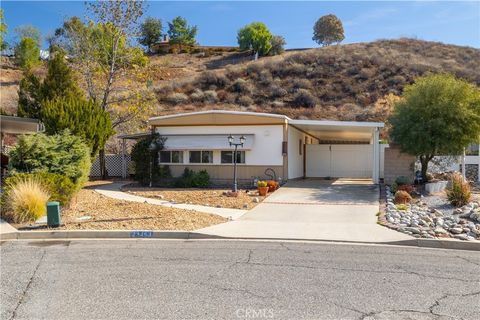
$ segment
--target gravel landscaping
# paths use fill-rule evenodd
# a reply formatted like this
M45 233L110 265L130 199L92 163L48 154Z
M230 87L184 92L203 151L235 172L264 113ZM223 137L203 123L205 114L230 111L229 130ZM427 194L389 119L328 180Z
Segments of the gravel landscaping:
M225 222L228 220L220 216L189 210L171 208L143 203L139 203L119 200L106 197L92 190L86 189L82 189L77 196L71 208L62 210L62 226L55 229L64 230L73 230L77 229L84 230L111 230L116 229L139 230L180 230L189 231ZM20 229L25 229L31 227L27 225L14 225ZM47 227L43 225L36 229L43 230Z
M121 190L135 195L150 198L160 199L176 203L194 204L214 207L238 209L250 210L263 200L265 197L259 196L257 190L239 190L237 198L227 195L230 190L222 189L191 189L159 188L150 188L130 186L126 186Z
M419 238L453 238L463 240L480 240L480 208L477 195L471 203L459 208L456 208L449 204L444 193L440 193L436 195L421 196L409 204L396 205L394 202L394 195L391 191L390 187L386 185L386 204L385 213L381 215L379 220L381 224L396 230L413 236Z

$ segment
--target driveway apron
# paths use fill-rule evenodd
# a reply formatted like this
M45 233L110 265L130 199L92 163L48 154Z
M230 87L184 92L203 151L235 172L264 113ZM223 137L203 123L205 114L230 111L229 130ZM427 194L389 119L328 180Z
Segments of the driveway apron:
M263 202L237 220L197 230L199 232L228 237L277 239L302 239L365 242L389 242L413 239L409 236L389 229L377 224L377 214L379 210L379 188L369 180L338 179L334 180L304 179L291 181L265 199Z

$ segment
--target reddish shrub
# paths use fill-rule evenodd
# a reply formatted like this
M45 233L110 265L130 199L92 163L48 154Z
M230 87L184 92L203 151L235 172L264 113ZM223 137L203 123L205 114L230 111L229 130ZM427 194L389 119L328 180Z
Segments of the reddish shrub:
M394 200L395 204L404 204L409 203L412 199L412 198L409 193L408 193L405 191L397 191L395 194L395 198Z
M412 185L406 184L408 185L401 185L397 187L397 191L405 191L409 194L411 194L415 189Z
M273 180L269 180L268 182L267 180L267 185L269 188L269 192L272 192L279 188L277 187L279 186L278 182L277 182Z

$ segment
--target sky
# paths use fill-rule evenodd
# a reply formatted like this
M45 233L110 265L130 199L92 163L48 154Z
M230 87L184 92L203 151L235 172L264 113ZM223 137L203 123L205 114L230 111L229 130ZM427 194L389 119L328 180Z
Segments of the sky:
M312 28L318 18L327 14L335 14L343 23L345 31L345 43L351 43L407 37L480 48L480 1L307 1L182 1L148 1L148 7L144 17L150 16L162 19L164 26L176 16L184 16L190 24L199 26L197 40L201 45L236 45L236 33L242 26L255 21L264 22L273 34L285 36L288 48L308 48L318 46L312 40ZM28 24L36 26L44 36L51 35L62 23L65 18L76 15L85 18L85 6L83 1L1 1L0 5L4 10L5 19L8 26L7 42L13 39L13 29L18 26Z

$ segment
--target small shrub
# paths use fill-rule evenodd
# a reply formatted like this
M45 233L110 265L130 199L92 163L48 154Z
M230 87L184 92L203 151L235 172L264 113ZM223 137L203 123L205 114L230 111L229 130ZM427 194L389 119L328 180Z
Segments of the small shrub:
M267 185L269 189L269 192L272 192L276 190L277 188L278 190L278 182L277 182L273 180L269 180L268 182L267 180Z
M284 70L284 75L287 76L305 76L305 75L307 71L307 66L302 63L292 63L294 64L287 65Z
M237 98L237 103L243 106L249 106L253 104L253 99L248 96L241 96Z
M311 89L312 87L310 80L306 79L294 79L292 84L292 88L295 92L299 89Z
M202 87L207 88L211 86L212 85L216 86L220 88L225 87L229 82L227 78L223 75L217 73L213 71L204 71L196 80L196 82L199 83Z
M158 171L158 177L161 178L171 178L172 176L170 168L168 165L160 165Z
M174 105L183 104L185 103L189 100L187 95L183 93L172 93L166 97L166 101L171 104Z
M263 69L263 65L257 62L256 64L255 62L247 65L246 70L247 74L255 77L255 76L260 74Z
M395 204L404 204L409 203L412 199L412 198L408 192L404 191L398 191L395 193L395 197L394 200Z
M397 187L396 191L405 191L410 194L412 194L412 193L415 189L412 185L408 184L404 184L406 185L401 185Z
M285 89L277 85L273 85L269 87L270 97L275 98L286 96L289 93Z
M88 179L91 167L90 150L80 137L72 135L67 129L63 132L58 134L48 136L41 133L30 135L21 136L15 146L10 152L9 172L12 174L19 173L27 173L46 172L55 173L66 176L75 184L77 191L81 188Z
M208 90L204 92L204 102L207 103L214 103L218 102L218 97L216 91L212 90Z
M34 221L46 214L46 204L49 198L48 192L42 187L40 183L33 178L29 177L20 181L8 188L7 203L9 211L10 209L11 218L14 222L19 223L30 221Z
M205 170L198 171L200 172L194 174L193 185L193 187L208 187L210 184L210 177L207 171Z
M196 88L193 93L190 94L190 98L192 101L193 102L199 102L197 103L203 102L204 98L204 92L200 89Z
M266 86L270 85L273 81L273 78L269 70L262 70L259 76L258 82L263 85Z
M175 185L176 187L185 188L197 188L208 187L210 184L210 177L207 171L203 170L199 171L198 173L188 168L185 168L184 172L181 177L176 180Z
M6 189L10 188L23 181L31 179L37 181L50 195L49 201L59 201L62 207L67 207L77 191L75 184L66 176L60 174L45 172L36 172L34 173L19 173L9 176L5 181Z
M447 195L448 199L452 205L457 206L462 206L468 204L471 199L471 190L470 186L467 181L464 180L462 176L458 174L454 174L451 178L451 186L447 190Z
M245 80L240 78L233 83L232 87L233 91L240 93L245 93L250 94L252 91L251 85Z
M297 93L295 95L293 101L294 106L299 107L303 107L312 108L316 106L317 102L317 100L315 96L311 94L309 90L303 89L299 89Z
M397 186L407 185L411 183L410 179L408 177L404 176L400 176L395 179L395 184L396 182Z

